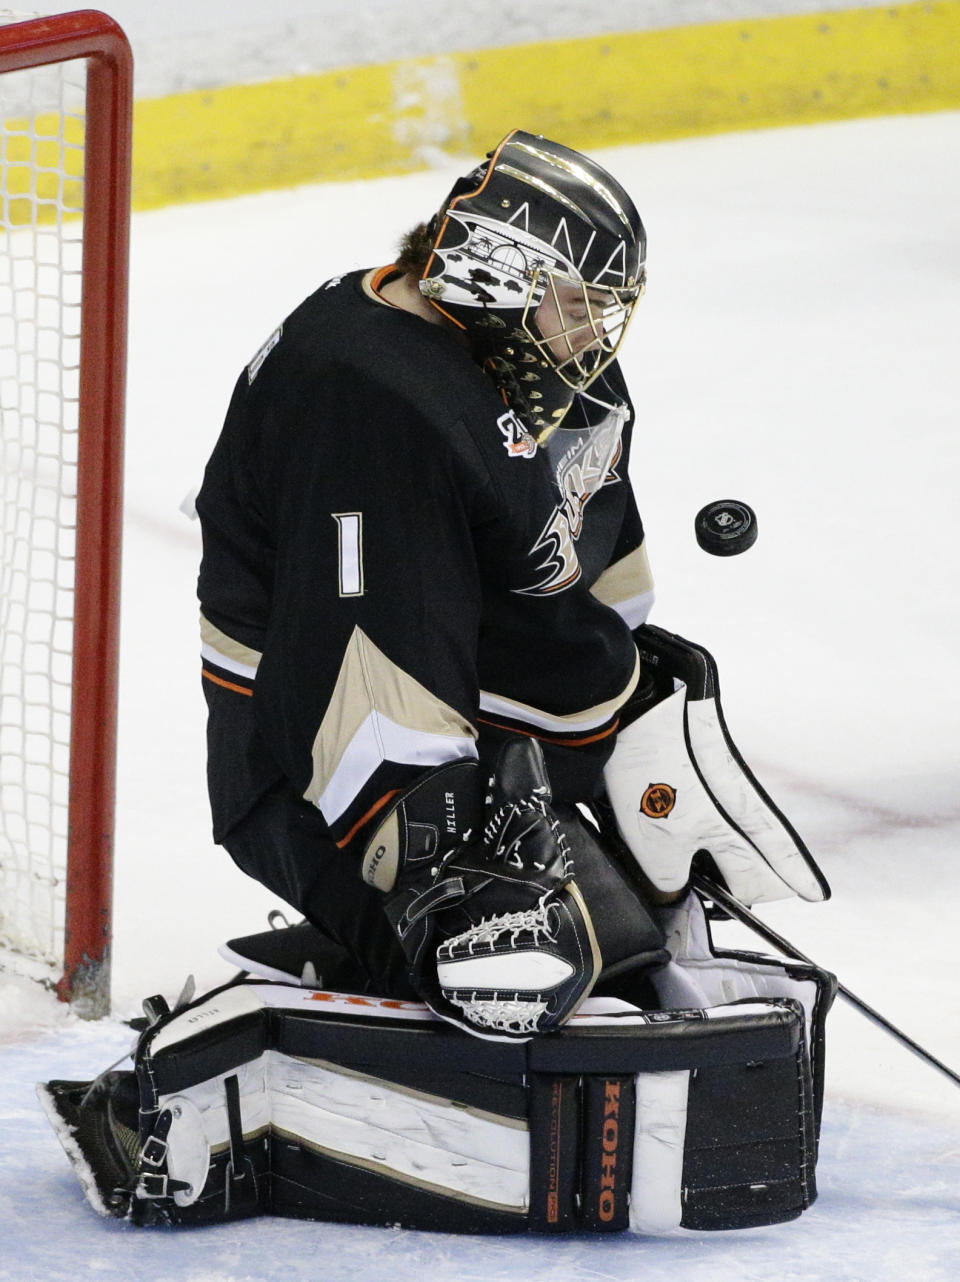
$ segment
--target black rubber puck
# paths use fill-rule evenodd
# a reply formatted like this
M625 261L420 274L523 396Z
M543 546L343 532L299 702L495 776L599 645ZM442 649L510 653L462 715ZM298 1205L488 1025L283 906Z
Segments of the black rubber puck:
M700 547L712 555L721 556L731 556L744 552L757 541L757 522L755 513L749 505L739 500L720 500L708 504L699 511L695 519L695 536Z

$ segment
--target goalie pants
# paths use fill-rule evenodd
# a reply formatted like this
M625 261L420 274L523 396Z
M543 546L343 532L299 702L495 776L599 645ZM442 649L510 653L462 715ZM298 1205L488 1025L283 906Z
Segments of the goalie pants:
M404 1000L417 997L406 976L406 961L382 909L382 895L362 881L356 859L337 848L319 811L298 796L286 779L272 787L237 825L223 838L223 845L239 868L300 912L336 945L323 960L322 979L328 987L354 991L369 991Z
M321 972L325 986L406 1000L417 996L407 978L407 962L382 908L382 894L363 882L355 858L336 848L318 811L300 798L287 781L274 785L222 841L237 866L295 908L334 943L329 956L322 959ZM577 881L591 910L605 967L594 991L637 1001L648 997L642 972L662 956L663 933L599 834L586 823L574 806L553 807L570 844Z

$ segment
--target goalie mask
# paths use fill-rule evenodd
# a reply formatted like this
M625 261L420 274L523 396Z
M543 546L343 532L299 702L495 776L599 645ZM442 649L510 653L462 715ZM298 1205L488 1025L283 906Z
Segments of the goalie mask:
M560 145L519 130L508 135L484 164L457 182L431 227L436 233L432 253L420 283L421 294L466 333L474 356L493 378L507 402L543 442L562 421L576 394L586 388L616 356L645 281L645 231L633 202L617 181L591 159Z

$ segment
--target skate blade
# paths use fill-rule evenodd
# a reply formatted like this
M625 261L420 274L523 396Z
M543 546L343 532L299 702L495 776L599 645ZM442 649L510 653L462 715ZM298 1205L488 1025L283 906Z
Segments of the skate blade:
M77 1138L76 1107L65 1091L67 1087L85 1091L92 1083L37 1083L35 1088L38 1100L73 1168L87 1201L98 1214L106 1218L124 1218L129 1214L130 1196L118 1190L106 1190L98 1183L95 1172Z

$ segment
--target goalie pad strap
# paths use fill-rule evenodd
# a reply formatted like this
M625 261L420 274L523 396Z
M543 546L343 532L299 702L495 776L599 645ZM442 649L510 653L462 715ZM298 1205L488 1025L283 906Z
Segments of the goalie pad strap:
M224 1210L227 1215L241 1205L256 1208L258 1199L257 1180L253 1164L246 1152L242 1119L239 1080L235 1074L225 1077L224 1083L229 1141L229 1158L224 1175Z

